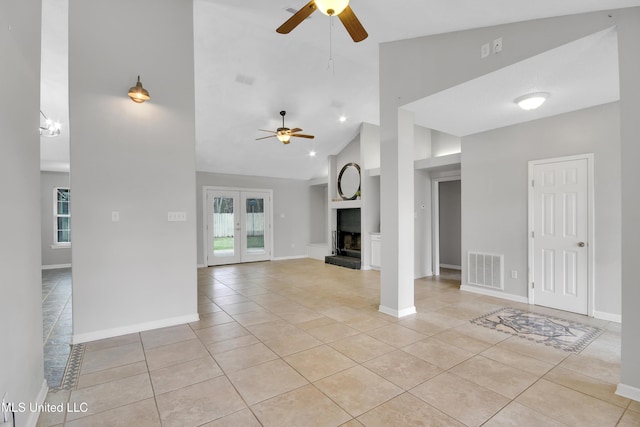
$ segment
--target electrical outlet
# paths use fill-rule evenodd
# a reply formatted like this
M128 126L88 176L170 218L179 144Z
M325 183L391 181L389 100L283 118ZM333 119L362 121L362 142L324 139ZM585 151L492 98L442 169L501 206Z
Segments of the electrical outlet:
M490 44L488 43L481 45L481 58L485 58L489 56L490 52Z
M119 222L120 220L120 218L119 211L112 211L112 222Z
M493 42L493 52L496 54L502 51L503 46L503 42L501 37L496 39Z
M511 278L513 279L517 279L518 275L517 276L517 272L516 270L512 270L511 273Z

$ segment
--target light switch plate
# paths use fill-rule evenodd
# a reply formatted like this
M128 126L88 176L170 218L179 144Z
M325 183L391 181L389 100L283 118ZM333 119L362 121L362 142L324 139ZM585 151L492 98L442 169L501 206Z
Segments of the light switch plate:
M186 221L186 212L168 212L168 215L167 220L171 222L182 222Z

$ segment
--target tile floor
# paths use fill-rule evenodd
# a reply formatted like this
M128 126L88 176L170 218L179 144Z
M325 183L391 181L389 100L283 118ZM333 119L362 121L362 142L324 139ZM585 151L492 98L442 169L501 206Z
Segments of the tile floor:
M70 268L42 270L42 298L43 320L44 367L45 375L49 388L58 388L61 383L69 355L72 331L71 272Z
M87 404L88 412L42 413L38 426L284 426L588 426L640 426L640 404L613 394L619 379L620 325L539 307L533 307L460 291L458 281L430 278L415 281L415 301L419 313L399 320L379 313L379 272L357 271L324 264L315 260L304 259L199 269L199 322L87 343L77 389L48 394L49 403ZM603 327L606 332L577 355L471 324L468 320L504 306L534 310Z

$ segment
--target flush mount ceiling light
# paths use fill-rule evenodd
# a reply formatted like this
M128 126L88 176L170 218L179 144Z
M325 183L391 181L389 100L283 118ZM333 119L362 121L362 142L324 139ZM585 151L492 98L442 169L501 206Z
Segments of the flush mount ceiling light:
M44 137L56 137L60 135L61 125L59 122L48 119L46 115L40 110L41 115L45 121L45 125L40 125L39 129L40 135Z
M339 119L339 121L343 123L346 122L347 119L346 116L342 115L344 116L340 116Z
M142 85L140 80L140 76L138 76L137 84L129 89L128 95L131 99L133 101L137 103L142 103L150 99L149 93Z
M514 102L521 108L528 111L536 109L542 105L551 94L544 92L536 92L538 93L533 93L522 96L515 99Z

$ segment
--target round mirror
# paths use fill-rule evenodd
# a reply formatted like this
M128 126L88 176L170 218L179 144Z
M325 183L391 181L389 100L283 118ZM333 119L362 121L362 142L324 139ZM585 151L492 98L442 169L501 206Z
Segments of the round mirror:
M338 193L343 200L355 200L360 194L361 178L359 165L355 163L347 163L341 170L338 177Z

